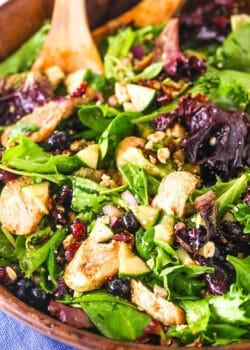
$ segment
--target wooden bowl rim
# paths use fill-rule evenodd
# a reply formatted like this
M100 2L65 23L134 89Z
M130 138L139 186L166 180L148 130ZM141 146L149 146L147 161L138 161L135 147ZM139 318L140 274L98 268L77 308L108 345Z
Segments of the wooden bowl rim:
M132 343L115 341L87 331L87 330L78 329L61 322L54 318L37 310L23 302L2 286L0 286L0 309L14 318L51 338L69 345L74 346L81 350L134 350L135 348L141 350L163 350L164 346L158 346L143 344ZM217 347L203 347L202 350L248 350L250 347L250 342L246 343L236 344ZM195 350L198 348L192 347L179 347L175 350Z

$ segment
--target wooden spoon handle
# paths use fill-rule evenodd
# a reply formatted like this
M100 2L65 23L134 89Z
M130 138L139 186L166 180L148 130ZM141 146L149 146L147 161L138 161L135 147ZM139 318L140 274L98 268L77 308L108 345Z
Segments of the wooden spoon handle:
M186 0L142 0L139 4L134 7L116 18L108 22L104 25L98 28L92 32L94 39L97 44L101 41L101 39L111 33L121 24L127 23L133 21L139 26L153 25L157 25L167 21L176 13L179 11L184 4Z
M83 68L89 68L98 73L103 73L103 65L97 49L91 35L87 18L85 0L55 0L51 26L49 33L41 50L32 68L33 71L43 72L48 68L57 65L66 73L70 73Z

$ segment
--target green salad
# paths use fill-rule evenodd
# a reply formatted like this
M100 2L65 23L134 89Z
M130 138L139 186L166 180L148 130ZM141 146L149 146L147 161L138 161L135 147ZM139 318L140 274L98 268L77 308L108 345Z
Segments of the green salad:
M105 75L98 75L89 69L81 70L66 76L58 67L53 67L42 74L30 70L49 30L48 22L16 52L0 64L0 124L1 136L0 185L0 284L26 303L68 324L115 340L166 346L218 346L236 343L250 342L250 38L250 20L243 3L215 0L190 12L183 12L180 16L158 26L136 27L133 23L124 24L114 33L103 40L99 48L105 68Z

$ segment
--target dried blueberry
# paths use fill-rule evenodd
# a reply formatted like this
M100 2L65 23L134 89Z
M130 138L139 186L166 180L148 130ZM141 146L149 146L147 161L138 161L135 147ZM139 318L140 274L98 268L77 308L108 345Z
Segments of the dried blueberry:
M132 233L136 232L140 226L139 222L137 220L132 212L128 212L123 215L121 222L124 229Z
M70 143L70 139L68 133L65 131L61 131L55 130L49 137L46 141L44 145L45 149L50 152L55 151L62 151L68 148Z
M107 281L107 289L110 294L121 297L128 298L130 294L130 283L129 279L124 278L120 279L115 277Z

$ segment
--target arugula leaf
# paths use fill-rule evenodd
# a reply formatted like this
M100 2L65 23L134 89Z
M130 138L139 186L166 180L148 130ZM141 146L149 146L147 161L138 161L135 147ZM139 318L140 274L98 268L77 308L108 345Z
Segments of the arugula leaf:
M57 247L55 246L51 246L50 249L48 258L47 262L47 266L48 274L53 285L55 288L58 284L58 279L62 272L62 271L57 263L56 258L57 251L56 250Z
M19 171L11 168L6 167L0 164L0 169L4 170L11 173L23 176L29 176L34 178L34 182L38 183L42 181L42 180L46 180L50 182L55 183L59 185L63 184L66 180L65 176L64 176L61 174L44 174L32 172Z
M87 293L78 299L74 299L70 302L76 306L80 306L88 315L92 322L103 335L109 338L124 341L133 341L143 334L144 329L150 325L151 317L146 314L141 312L132 304L122 299L110 295L100 291L98 292Z
M242 223L243 223L244 227L243 233L250 233L250 207L245 203L239 203L232 208L232 212L236 220Z
M67 228L63 228L56 231L47 242L35 249L26 249L26 238L22 236L18 236L16 240L16 245L15 249L14 254L18 258L20 267L24 272L26 277L29 278L35 270L45 262L49 255L51 247L59 247L63 240L67 232Z
M250 41L245 39L250 37L250 22L245 25L240 27L228 35L221 47L218 48L213 58L212 59L212 63L218 67L225 69L232 69L250 73Z
M11 167L22 170L30 172L47 173L58 173L56 172L68 173L74 171L78 169L83 165L79 158L75 155L71 156L65 154L59 155L54 156L47 152L41 147L37 144L28 138L20 134L15 141L19 141L18 145L5 150L2 155L2 162L4 166Z
M28 40L15 52L0 64L0 75L5 76L11 74L23 72L29 70L33 63L48 33L50 26L50 21L45 21L42 27Z
M230 255L227 256L227 261L229 261L233 266L236 272L236 285L240 291L242 289L246 294L250 294L250 283L249 285L250 277L250 256L244 259L235 257Z

